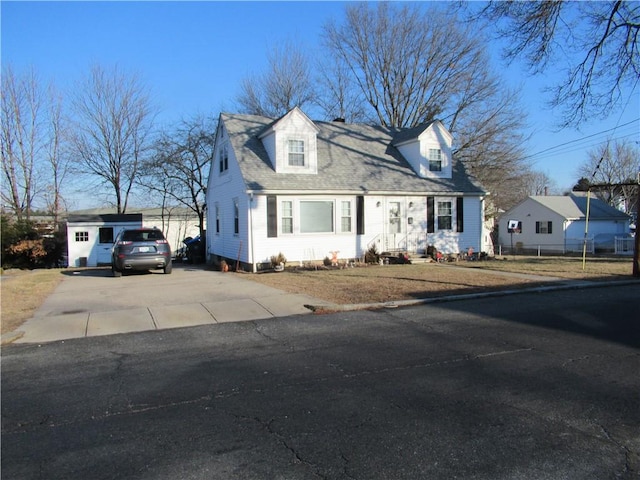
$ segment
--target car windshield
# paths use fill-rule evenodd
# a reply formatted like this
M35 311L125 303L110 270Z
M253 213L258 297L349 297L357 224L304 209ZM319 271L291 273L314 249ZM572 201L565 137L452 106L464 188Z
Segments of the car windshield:
M144 241L148 241L163 240L164 236L160 230L133 230L131 231L125 231L123 235L123 240L128 241L137 242Z

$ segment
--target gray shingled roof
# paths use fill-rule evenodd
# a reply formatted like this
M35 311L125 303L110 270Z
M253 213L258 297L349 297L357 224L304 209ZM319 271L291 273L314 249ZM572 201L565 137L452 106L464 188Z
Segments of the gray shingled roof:
M557 213L567 219L582 219L586 218L587 206L587 197L579 196L569 195L571 196L531 196L532 199ZM596 198L591 197L589 208L589 220L627 220L631 217L624 213Z
M258 137L273 121L273 119L254 115L222 114L221 119L227 129L231 143L248 189L255 191L333 191L378 193L387 192L433 194L452 193L477 195L487 193L478 183L467 175L461 162L453 161L452 179L426 179L418 177L396 148L390 145L396 136L407 130L393 131L384 127L336 122L313 122L320 129L317 137L318 175L277 173L272 167L267 153Z

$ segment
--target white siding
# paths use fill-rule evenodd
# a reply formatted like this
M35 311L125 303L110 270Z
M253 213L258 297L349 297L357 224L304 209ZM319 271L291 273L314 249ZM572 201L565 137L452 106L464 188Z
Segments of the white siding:
M292 263L300 261L320 260L331 256L331 252L338 251L339 259L361 258L371 245L375 244L379 252L395 249L394 241L400 244L411 236L423 238L428 245L434 245L444 253L459 253L471 247L477 252L482 251L482 227L481 202L478 197L464 198L464 232L456 233L456 197L445 197L453 203L452 230L440 231L427 235L427 205L426 196L417 196L395 197L377 196L365 197L365 235L356 235L357 212L355 208L357 196L311 196L305 197L277 196L278 214L278 237L267 238L267 201L265 195L255 195L253 203L253 210L247 215L253 227L253 248L243 249L241 260L251 264L251 257L257 263L268 263L271 256L281 253ZM335 233L313 234L300 233L295 224L299 214L298 206L300 200L330 200L334 202ZM294 206L294 234L282 234L280 222L282 213L281 204L283 200L292 201ZM352 202L352 233L339 233L340 211L340 201L348 200ZM399 202L401 211L401 232L394 236L389 234L389 212L390 202ZM421 245L420 249L425 250L427 245Z
M512 238L508 231L508 220L517 220L522 222L522 233L518 234L513 234L513 242L514 246L519 242L528 247L533 248L537 246L546 247L562 250L564 245L564 218L541 204L532 200L527 200L512 209L506 214L501 217L499 224L499 236L500 244L510 247ZM536 234L536 222L545 222L552 221L552 234Z
M436 227L435 232L428 235L428 239L429 245L435 246L437 250L446 254L456 254L466 252L471 248L476 253L486 250L486 246L483 241L483 223L484 213L482 210L482 203L480 197L463 197L463 232L456 232L456 225L458 213L457 208L457 197L435 197L436 209L438 200L448 200L452 202L453 214L451 230L438 230L436 221Z
M156 228L162 230L165 237L169 243L172 251L175 253L177 249L184 247L183 240L188 237L196 237L200 231L198 226L199 220L195 213L186 211L181 209L180 213L166 213L164 217L157 215L146 215L143 213L143 227Z
M262 142L265 149L271 162L272 168L276 169L276 135L274 131L268 135L262 138Z
M207 190L207 255L210 260L212 255L236 259L242 242L243 248L242 255L247 255L248 236L247 205L248 198L245 185L235 157L234 149L229 149L229 169L221 173L218 169L212 168L210 172ZM239 234L234 234L234 199L238 199L240 211ZM216 204L220 210L220 232L216 233Z
M398 146L398 150L411 166L415 173L423 178L427 177L429 168L428 161L423 157L420 143L416 138L416 141Z

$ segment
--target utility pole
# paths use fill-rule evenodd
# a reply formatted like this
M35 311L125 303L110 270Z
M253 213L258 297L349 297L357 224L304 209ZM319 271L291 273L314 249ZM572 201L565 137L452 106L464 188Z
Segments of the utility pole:
M590 185L590 189L594 188L609 187L613 185L618 186L636 186L637 190L636 211L636 230L634 236L634 245L633 264L632 275L635 277L640 277L640 237L638 229L638 224L640 221L640 173L639 171L637 182L633 183L625 182L626 183L608 184L594 184Z
M640 171L638 174L637 188L636 213L635 225L636 225L634 236L634 245L633 268L633 277L640 277L640 233L638 228L638 224L640 221Z

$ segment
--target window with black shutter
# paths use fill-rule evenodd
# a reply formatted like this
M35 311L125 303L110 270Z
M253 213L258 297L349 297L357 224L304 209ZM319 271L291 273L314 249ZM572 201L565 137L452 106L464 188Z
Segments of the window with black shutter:
M457 198L456 207L456 226L457 232L463 232L464 230L464 220L463 201L463 197L459 197Z
M361 235L365 234L364 217L364 196L356 196L356 225L357 235Z
M434 197L427 197L427 233L435 233L435 220L434 201Z

